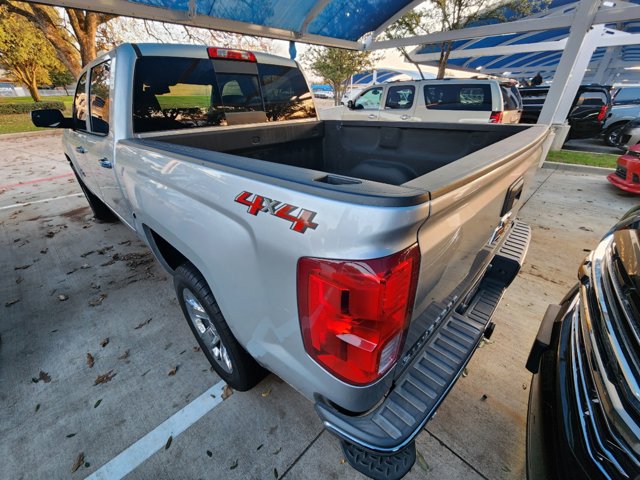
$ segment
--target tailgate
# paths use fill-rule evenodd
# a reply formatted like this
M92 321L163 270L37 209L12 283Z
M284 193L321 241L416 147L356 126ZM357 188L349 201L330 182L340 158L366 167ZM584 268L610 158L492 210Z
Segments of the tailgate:
M412 323L409 328L402 359L396 373L400 373L439 321L463 302L468 303L469 298L503 240L525 198L525 192L535 172L542 153L542 146L548 131L544 126L535 126L474 153L409 183L405 186L420 186L432 192L431 215L417 233L421 254L420 273Z

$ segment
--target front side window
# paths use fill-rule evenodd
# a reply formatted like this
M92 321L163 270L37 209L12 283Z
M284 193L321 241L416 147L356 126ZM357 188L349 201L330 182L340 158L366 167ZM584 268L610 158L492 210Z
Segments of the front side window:
M75 129L86 130L87 126L86 122L87 118L86 86L87 76L87 72L84 72L79 79L74 96L73 109L73 120Z
M434 110L485 111L492 111L492 98L490 85L486 84L481 85L449 84L442 85L426 85L424 88L425 104L426 108Z
M367 90L360 95L355 102L354 107L355 109L374 110L378 110L380 106L383 88L376 87L371 89Z
M98 134L107 135L109 131L110 86L110 61L106 61L96 66L91 69L91 79L89 95L90 95L90 109L91 131Z
M404 85L406 86L395 86L389 87L385 104L385 108L390 109L408 109L412 107L414 98L415 88L412 86Z

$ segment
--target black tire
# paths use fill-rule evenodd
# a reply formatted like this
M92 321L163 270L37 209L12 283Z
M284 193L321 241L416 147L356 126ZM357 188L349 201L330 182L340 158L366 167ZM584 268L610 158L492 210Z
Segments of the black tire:
M178 301L185 317L202 351L217 374L232 388L239 391L247 391L256 385L267 373L246 351L237 341L228 326L207 283L201 273L190 262L185 262L175 270L174 279L174 284ZM213 332L218 335L220 348L223 348L232 366L231 372L224 368L225 362L221 359L216 360L214 351L211 344L205 341L205 332L201 332L190 314L185 295L192 301L189 295L195 298L204 311L207 318L199 318L200 328L207 327L207 332L211 333L209 327L213 326Z
M96 219L102 222L113 223L119 220L117 216L95 195L88 189L78 174L72 163L71 167L89 205Z
M621 122L616 124L615 124L605 130L603 137L604 143L609 146L620 148L619 139L620 135L626 126L626 122Z

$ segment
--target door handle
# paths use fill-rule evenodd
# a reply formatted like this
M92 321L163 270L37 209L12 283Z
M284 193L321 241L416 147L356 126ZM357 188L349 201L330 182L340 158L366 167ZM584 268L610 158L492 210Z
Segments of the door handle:
M112 163L106 158L102 158L98 160L101 167L109 169L112 169Z
M85 148L83 146L80 146L76 147L76 152L83 154L85 154L87 152Z
M403 116L402 114L401 118L400 116L401 120L408 120L410 118L409 115L404 114Z
M368 117L370 119L376 119L377 117L377 115L373 114L369 114Z

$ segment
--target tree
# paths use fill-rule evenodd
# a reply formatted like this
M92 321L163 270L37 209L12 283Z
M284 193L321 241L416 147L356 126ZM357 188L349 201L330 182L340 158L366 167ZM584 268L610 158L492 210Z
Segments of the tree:
M8 12L19 15L41 31L55 51L56 57L77 79L83 67L97 56L96 35L99 27L116 16L112 15L68 8L62 9L49 6L6 0L0 0L0 6L4 6Z
M346 88L346 82L353 75L371 69L379 58L373 52L363 51L357 51L335 48L312 47L303 55L303 60L315 75L317 75L332 86L335 94L334 99L335 105L339 105L341 99Z
M37 28L23 17L0 10L0 64L10 72L13 77L26 86L34 101L40 101L38 90L38 84L48 84L50 80L49 71L62 67L58 61L52 47Z
M75 79L73 75L63 66L60 64L61 68L57 68L49 72L50 81L53 86L58 87L63 87L65 91L66 95L69 95L68 86L73 83L74 83Z
M509 11L509 20L513 20L544 10L551 0L512 0L506 3L489 0L429 0L427 6L410 11L386 29L384 35L388 39L404 38L409 36L422 35L439 31L446 31L462 29L473 22L493 20L506 21L506 12ZM440 43L440 54L437 78L444 78L446 67L452 47L452 41ZM405 47L398 47L402 54L409 60L407 52Z

